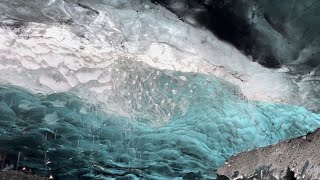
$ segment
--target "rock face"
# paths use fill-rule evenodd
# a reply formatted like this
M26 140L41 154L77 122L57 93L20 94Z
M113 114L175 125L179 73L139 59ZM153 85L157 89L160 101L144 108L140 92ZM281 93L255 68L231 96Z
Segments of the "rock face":
M306 136L300 137L282 142L278 144L241 153L229 159L225 164L225 165L218 169L218 174L221 174L220 179L226 178L226 176L231 179L296 179L320 179L320 157L319 153L320 143L320 128L313 133Z

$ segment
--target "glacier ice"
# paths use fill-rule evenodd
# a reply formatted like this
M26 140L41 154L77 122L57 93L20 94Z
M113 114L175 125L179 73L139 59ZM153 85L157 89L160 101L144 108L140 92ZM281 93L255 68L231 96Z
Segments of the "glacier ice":
M103 111L101 106L83 101L73 93L34 94L21 88L10 86L2 86L0 90L1 108L1 139L0 144L11 158L15 159L18 152L22 153L21 165L26 165L36 169L38 173L54 172L62 177L117 177L129 174L133 176L150 179L166 179L172 177L187 177L188 173L201 178L213 178L217 167L221 165L229 157L238 152L275 143L281 140L299 136L320 127L320 115L312 113L303 107L254 101L250 101L243 96L237 87L218 78L202 74L163 70L162 71L140 64L127 74L127 78L137 78L136 86L130 81L119 85L117 94L111 96L120 102L123 109L134 111L135 117L129 117L115 113ZM142 79L148 77L148 81L142 82ZM143 86L143 91L138 90Z
M94 0L90 1L78 0L50 0L16 1L2 0L0 6L0 150L7 152L9 161L16 161L17 154L21 152L21 164L33 168L37 173L45 175L50 172L58 174L63 178L98 179L109 178L182 179L214 179L216 168L233 154L246 150L275 143L282 140L299 136L319 128L319 83L313 80L319 75L316 67L300 81L301 76L291 72L292 65L278 69L268 69L255 62L231 45L218 39L208 30L198 27L192 17L186 17L186 21L181 21L177 16L161 6L143 0ZM175 7L180 8L179 2Z
M164 1L158 0L154 0L166 7L186 22L196 26L205 26L222 39L232 43L245 53L253 56L253 60L258 61L266 66L273 67L281 66L283 64L299 64L310 70L319 65L319 39L318 34L320 30L319 22L317 18L319 14L318 8L320 4L316 1L310 0L301 1L289 0L279 2L275 0L266 1L262 0L235 1L219 0L198 1L186 0L180 1L170 0Z
M185 0L181 1L167 0L168 1L154 0L163 5L178 16L187 23L197 27L205 27L213 32L221 39L233 44L245 54L251 56L253 61L256 61L268 67L277 68L286 66L286 71L294 76L290 77L300 89L302 93L304 103L311 105L314 110L318 109L319 103L314 106L309 102L319 102L319 93L320 43L318 34L320 33L319 14L319 8L320 4L318 1L310 0L301 1L287 0L279 2L275 0L266 1L262 0L233 1L223 0L215 0L201 1Z
M51 90L61 92L70 90L95 78L81 79L88 74L79 71L92 71L97 77L102 69L111 68L111 64L120 60L127 59L143 61L152 66L162 69L179 70L189 72L198 72L215 75L224 78L233 83L240 86L245 96L251 99L282 102L298 105L303 105L313 110L318 110L318 90L317 81L312 80L318 75L316 70L303 81L296 80L301 78L285 73L291 69L285 67L279 70L266 69L251 61L232 46L217 39L210 31L184 23L176 16L164 8L153 4L147 1L93 1L89 3L85 1L36 1L27 2L20 0L14 2L2 0L0 9L2 13L1 18L1 62L0 67L3 72L0 82L23 86L40 91L47 92ZM107 88L100 83L100 88L94 90L101 91ZM22 76L11 76L18 72ZM27 73L31 68L35 70ZM38 6L36 11L31 10ZM29 77L23 76L28 73ZM39 82L42 86L38 86Z

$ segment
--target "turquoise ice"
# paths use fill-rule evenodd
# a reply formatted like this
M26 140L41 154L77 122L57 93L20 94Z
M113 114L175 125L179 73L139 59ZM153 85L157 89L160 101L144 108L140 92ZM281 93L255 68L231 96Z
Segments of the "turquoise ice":
M242 151L272 144L287 139L303 135L320 127L320 115L312 113L303 107L265 102L250 101L243 96L237 87L216 77L200 74L171 71L163 71L151 68L142 68L126 74L124 81L116 86L118 91L111 95L110 99L120 104L131 116L108 112L108 108L97 104L91 104L71 93L60 93L47 95L31 93L19 87L5 86L0 87L0 144L1 150L6 151L10 159L14 161L18 153L21 152L21 165L26 165L32 168L37 172L45 175L51 172L70 179L78 177L93 179L114 178L122 176L134 178L159 179L191 179L197 177L201 179L214 179L216 170L228 157Z

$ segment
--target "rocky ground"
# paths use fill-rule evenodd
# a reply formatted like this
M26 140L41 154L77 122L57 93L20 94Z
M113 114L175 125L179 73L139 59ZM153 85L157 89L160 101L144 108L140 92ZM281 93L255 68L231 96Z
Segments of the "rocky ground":
M222 179L227 177L231 179L254 179L275 180L279 179L283 180L298 179L320 179L320 156L319 152L320 146L320 128L314 132L308 135L285 141L278 143L278 144L256 149L251 151L241 153L229 159L225 164L225 165L218 169L218 175L224 176L220 178Z
M13 171L9 171L7 172L0 172L0 180L45 180L49 179L45 177L40 177L35 175L22 173L22 172Z

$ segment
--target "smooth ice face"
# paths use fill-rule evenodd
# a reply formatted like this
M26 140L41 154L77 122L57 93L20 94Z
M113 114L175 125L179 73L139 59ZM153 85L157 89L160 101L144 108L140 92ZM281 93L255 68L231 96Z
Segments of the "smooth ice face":
M127 71L127 83L120 84L117 88L117 92L111 96L126 109L136 112L134 117L128 117L102 111L99 105L86 103L72 94L62 93L48 95L32 94L20 88L6 86L0 87L1 123L1 139L0 144L8 154L11 159L15 159L18 152L22 153L21 165L26 165L43 174L50 171L63 177L118 177L127 175L152 179L159 179L177 177L185 177L214 178L216 169L229 157L238 152L275 143L281 140L299 136L320 127L320 115L314 114L302 107L252 101L248 101L235 86L213 76L191 73L185 73L173 71L161 71L142 64L128 68L135 71ZM136 83L132 84L131 78L136 79ZM142 82L143 77L147 80Z

